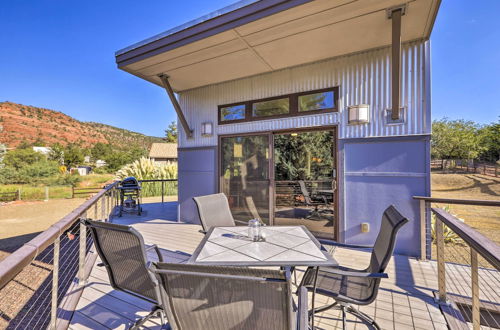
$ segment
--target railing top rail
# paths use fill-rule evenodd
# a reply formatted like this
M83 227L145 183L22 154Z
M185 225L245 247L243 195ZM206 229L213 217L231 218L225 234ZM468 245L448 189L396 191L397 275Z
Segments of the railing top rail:
M434 197L418 196L413 196L414 199L427 201L428 202L438 203L457 204L469 205L486 206L500 206L500 200L480 200L460 199L438 198Z
M65 230L69 229L80 216L89 209L108 191L115 187L118 183L118 180L104 188L91 198L57 222L15 251L0 262L0 289L2 288L20 272L25 267L32 262L35 257L52 243L56 237L62 234Z
M178 179L147 179L143 180L137 180L142 183L143 182L171 182L178 181Z
M471 227L459 220L449 213L439 208L432 208L432 211L436 214L437 218L441 221L458 235L472 248L482 256L493 266L500 271L500 246Z

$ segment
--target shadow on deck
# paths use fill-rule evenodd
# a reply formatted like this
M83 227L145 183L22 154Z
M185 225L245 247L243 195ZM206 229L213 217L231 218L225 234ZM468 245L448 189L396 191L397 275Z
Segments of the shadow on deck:
M382 280L381 286L377 300L372 305L361 307L362 311L375 318L383 329L447 329L445 318L433 298L433 290L437 290L437 267L434 261L422 262L405 256L395 255L392 259L387 270L390 279ZM71 322L70 329L123 329L128 327L138 318L147 314L151 306L147 303L110 287L105 269L100 267L94 266L85 289L77 306ZM112 222L130 225L143 234L146 244L157 244L164 255L165 260L172 262L186 262L204 235L198 231L202 228L198 225L177 222L177 201L144 203L144 213L140 216L132 214L125 214L120 218L115 218ZM362 269L369 263L369 253L343 249L336 249L335 258L343 265ZM342 328L341 318L337 311L330 310L319 314L315 325L317 329L331 329ZM365 329L369 327L348 315L348 328ZM160 329L159 319L154 319L144 325L148 328ZM331 302L330 299L318 296L317 306ZM298 269L298 275L302 276L305 269ZM154 260L154 253L149 256Z

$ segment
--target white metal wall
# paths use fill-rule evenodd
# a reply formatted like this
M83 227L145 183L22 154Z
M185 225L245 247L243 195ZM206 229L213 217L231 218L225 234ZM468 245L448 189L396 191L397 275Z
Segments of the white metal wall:
M396 136L430 134L430 49L429 41L416 41L402 46L402 87L401 96L406 118L404 124L388 125L385 119L385 110L390 108L390 47L331 59L319 62L186 91L178 95L181 107L191 128L194 129L194 138L187 140L181 127L180 134L179 147L216 146L218 134L229 134L338 124L340 138L350 138ZM325 88L339 86L339 112L279 119L274 119L235 124L217 125L217 113L219 105ZM347 106L364 103L370 104L370 123L363 125L347 125ZM214 124L214 137L202 137L200 134L201 122L209 121Z

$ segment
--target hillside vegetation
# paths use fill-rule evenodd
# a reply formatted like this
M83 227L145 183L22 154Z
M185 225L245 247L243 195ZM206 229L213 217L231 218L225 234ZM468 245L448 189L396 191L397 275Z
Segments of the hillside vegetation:
M49 146L58 143L64 146L70 144L74 144L86 148L94 146L98 142L109 144L118 149L124 149L134 147L148 150L153 142L163 142L162 138L148 136L138 133L104 124L92 122L82 122L62 113L57 111L9 102L0 102L0 126L4 127L0 131L0 143L6 144L8 148L14 148L18 146L22 143L35 144Z

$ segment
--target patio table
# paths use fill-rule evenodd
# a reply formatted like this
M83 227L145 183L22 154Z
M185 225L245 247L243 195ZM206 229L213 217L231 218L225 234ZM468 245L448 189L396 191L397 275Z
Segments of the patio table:
M247 237L248 227L244 226L235 227L212 227L201 242L188 262L192 264L226 266L278 266L283 267L306 266L314 267L323 266L338 266L337 262L321 245L305 226L266 226L262 227L266 240L255 242Z

